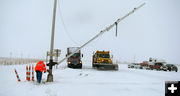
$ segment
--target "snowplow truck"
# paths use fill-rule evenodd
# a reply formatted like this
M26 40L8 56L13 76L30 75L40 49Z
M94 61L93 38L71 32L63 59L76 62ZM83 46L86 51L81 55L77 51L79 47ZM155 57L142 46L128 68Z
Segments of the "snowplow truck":
M95 68L102 70L118 70L118 64L114 64L112 63L112 59L110 57L110 52L108 51L95 51L97 52L93 54L92 61L92 67Z
M82 68L82 63L81 59L83 56L81 53L80 49L79 51L75 53L70 57L67 59L67 66L70 68ZM73 52L79 48L80 47L69 47L68 49L67 47L67 52L66 56L71 54Z

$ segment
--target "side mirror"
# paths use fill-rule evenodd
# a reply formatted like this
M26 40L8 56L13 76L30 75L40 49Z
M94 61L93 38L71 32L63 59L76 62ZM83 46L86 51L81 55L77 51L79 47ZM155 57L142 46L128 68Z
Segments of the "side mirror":
M67 58L67 53L66 56Z
M82 56L83 58L83 53Z

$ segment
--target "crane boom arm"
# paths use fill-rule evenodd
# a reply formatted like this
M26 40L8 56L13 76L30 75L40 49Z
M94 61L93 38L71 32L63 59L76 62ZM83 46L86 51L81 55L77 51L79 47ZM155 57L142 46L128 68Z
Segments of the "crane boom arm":
M141 5L135 8L124 16L120 18L117 20L116 21L116 22L115 22L111 25L105 28L104 30L100 31L100 33L99 33L87 42L80 47L69 55L61 60L61 61L57 63L59 64L63 62L63 61L70 57L75 53L77 52L85 46L94 40L98 37L100 36L114 27L116 23L118 24L118 23L133 13L140 8L146 4L144 3L141 4Z

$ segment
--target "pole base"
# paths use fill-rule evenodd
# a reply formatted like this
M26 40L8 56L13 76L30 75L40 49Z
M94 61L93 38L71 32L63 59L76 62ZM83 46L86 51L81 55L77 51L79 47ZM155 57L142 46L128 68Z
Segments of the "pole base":
M52 74L48 74L47 81L48 82L53 82L53 75Z

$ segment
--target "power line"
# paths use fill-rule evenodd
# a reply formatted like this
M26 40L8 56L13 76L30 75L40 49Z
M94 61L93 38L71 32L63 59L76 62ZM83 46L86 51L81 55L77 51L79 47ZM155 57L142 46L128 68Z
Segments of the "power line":
M69 33L65 24L64 21L61 10L59 2L61 0L58 0L58 7L60 16L62 23L62 24L64 28L65 33L66 33L72 42L79 46L81 44L78 43L74 40L72 38Z

